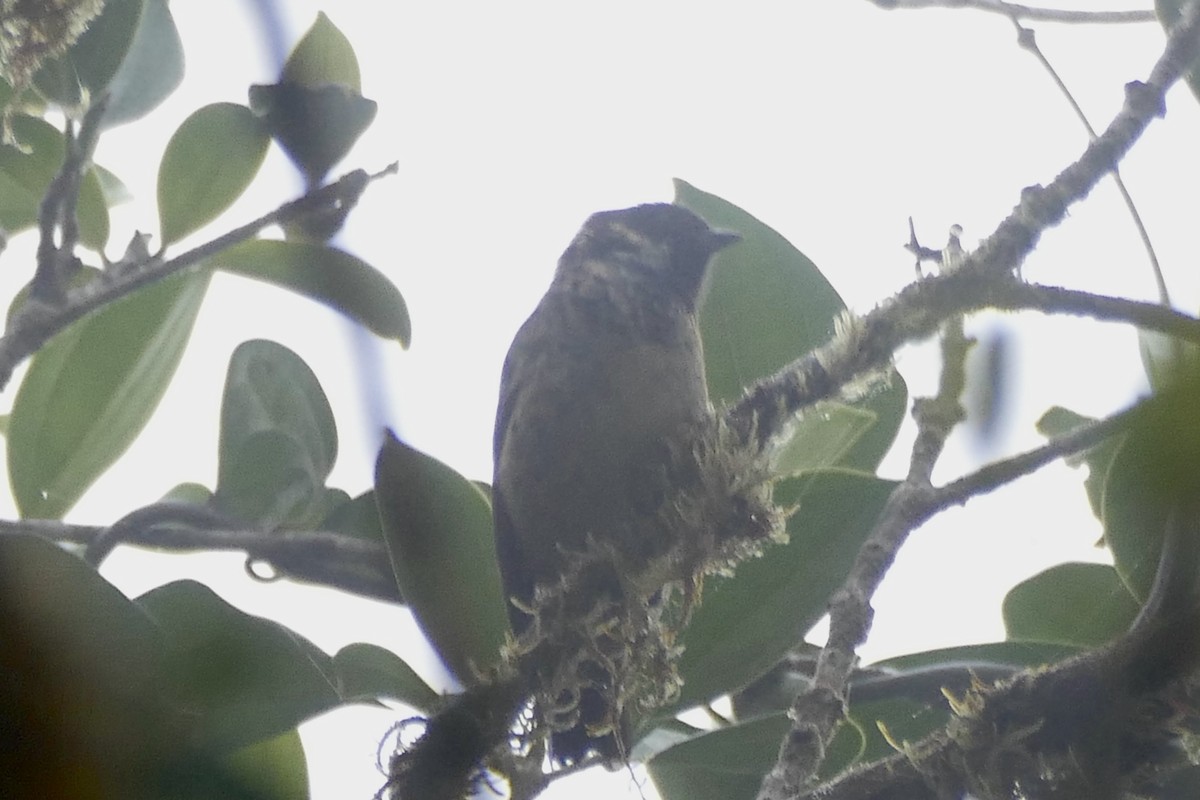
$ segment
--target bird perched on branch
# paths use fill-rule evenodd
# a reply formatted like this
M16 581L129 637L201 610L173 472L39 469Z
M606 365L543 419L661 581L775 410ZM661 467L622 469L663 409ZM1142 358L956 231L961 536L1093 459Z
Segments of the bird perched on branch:
M620 631L622 609L641 609L641 620L652 619L663 581L680 577L652 564L676 559L653 527L674 479L672 450L711 414L696 314L709 261L738 236L713 229L691 211L666 203L598 213L589 218L561 258L549 290L515 337L504 366L494 440L494 514L496 545L522 672L535 698L538 715L551 732L551 756L559 764L577 763L593 751L612 763L625 757L623 672L644 623L633 617L632 630Z

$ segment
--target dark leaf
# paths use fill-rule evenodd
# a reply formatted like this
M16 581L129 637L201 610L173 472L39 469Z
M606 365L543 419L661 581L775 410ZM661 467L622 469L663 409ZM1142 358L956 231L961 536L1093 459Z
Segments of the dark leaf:
M401 701L423 713L433 713L441 704L441 696L431 688L399 657L382 647L365 643L355 643L342 648L333 659L340 679L343 696L349 699L367 699L388 698Z
M267 340L252 340L239 345L231 358L222 402L217 491L214 500L220 508L237 517L269 528L288 523L301 527L318 524L326 515L324 483L336 459L338 443L334 417L318 380L302 359L286 347Z
M706 579L703 600L680 639L684 649L679 666L684 682L677 708L686 708L740 688L772 667L825 614L828 598L842 581L895 484L868 475L838 470L815 472L781 482L775 492L777 503L798 508L788 521L789 543L770 547L762 557L740 564L734 577Z
M342 160L353 145L374 119L377 109L375 101L364 98L353 89L344 85L330 84L314 87L300 85L284 81L277 84L252 86L249 95L250 106L262 120L265 127L306 177L310 186L319 185L333 165Z
M157 624L165 637L170 695L191 713L193 740L214 752L229 753L288 731L300 723L343 702L332 658L308 641L276 622L248 615L225 602L204 585L191 581L179 581L154 589L138 598L136 602Z
M472 483L442 463L403 444L389 433L376 462L375 487L384 533L401 592L423 630L449 668L464 685L477 684L476 673L495 665L509 629L492 535L491 509L485 497Z
M210 263L226 271L271 283L301 294L338 310L380 336L395 339L406 348L411 340L410 320L404 298L389 279L367 263L348 253L322 244L272 240L251 240L230 248L215 256Z

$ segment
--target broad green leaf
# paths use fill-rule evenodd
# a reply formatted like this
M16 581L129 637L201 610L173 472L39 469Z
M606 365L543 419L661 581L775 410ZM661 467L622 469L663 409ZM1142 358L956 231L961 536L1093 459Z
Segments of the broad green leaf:
M700 735L661 752L647 763L647 770L661 796L668 799L712 800L755 796L763 777L775 762L780 742L791 726L785 715L779 714Z
M141 118L155 108L180 85L184 72L184 56L180 37L166 0L146 0L133 40L119 69L109 85L110 99L103 120L104 126L109 127Z
M316 87L328 84L340 84L361 93L361 80L358 62L351 43L323 12L319 12L316 20L293 50L286 63L281 77L282 81L309 87Z
M738 232L743 241L720 252L712 266L699 318L710 394L716 404L740 399L745 388L829 341L837 318L845 311L845 304L816 266L784 237L742 209L714 195L702 191L681 180L676 180L676 203L694 211L715 227ZM907 391L900 377L892 376L888 384L852 405L875 416L875 426L865 431L862 418L851 418L836 410L815 410L798 433L795 448L804 451L803 437L814 436L823 444L842 442L840 463L868 471L873 470L889 447L903 419ZM832 430L818 433L818 422ZM815 466L832 466L840 462L826 462Z
M1130 425L1106 475L1103 498L1103 522L1106 542L1112 551L1117 572L1138 600L1148 597L1157 570L1166 528L1178 508L1192 503L1196 492L1196 475L1200 473L1200 427L1196 418L1197 399L1200 395L1200 375L1181 372L1169 387L1157 393L1150 408Z
M1003 615L1008 639L1040 641L1083 646L1095 646L1108 642L1128 629L1140 607L1120 578L1114 568L1108 565L1085 563L1063 563L1050 568L1018 584L1008 591L1003 603Z
M406 348L411 340L411 327L406 305L399 291L387 277L362 260L344 251L321 244L272 240L251 240L227 249L212 258L210 263L226 271L277 285L308 297L338 310L380 336L395 339Z
M326 513L324 484L336 459L338 443L334 417L318 380L303 360L288 348L268 340L251 340L240 345L231 357L222 403L219 445L218 482L214 500L219 507L237 517L271 528L286 523L304 526L319 523Z
M164 246L172 244L212 221L238 198L254 178L265 156L269 139L253 113L246 107L231 103L215 103L198 109L183 122L169 141L161 161L157 181L157 190L161 235Z
M823 468L838 464L860 438L876 424L877 416L870 411L839 403L831 402L822 404L817 408L801 416L795 423L795 429L788 443L782 447L775 463L775 469L778 475L796 475L804 471Z
M110 86L121 67L133 43L143 11L144 0L106 0L103 12L89 23L87 29L67 52L46 62L34 78L34 85L43 96L76 115L88 100L99 96Z
M785 714L775 714L755 720L702 734L658 753L647 764L647 769L660 795L668 800L683 798L690 800L723 800L755 797L763 777L776 762L781 741L791 726ZM822 777L830 777L853 762L862 748L862 737L854 725L842 725L831 744L821 771Z
M366 643L355 643L342 648L334 657L335 667L341 682L341 694L348 699L365 699L388 698L400 701L423 713L433 713L441 704L441 696L426 684L405 661L393 653L381 647Z
M832 338L835 318L846 309L844 303L816 266L784 237L742 209L714 195L702 191L681 180L675 180L676 203L694 211L716 228L737 231L743 240L718 254L712 266L700 316L710 394L715 402L728 402L740 398L746 386L772 373Z
M495 665L509 628L492 534L491 508L482 492L471 482L442 463L403 444L389 432L376 461L375 491L387 544L400 589L423 631L460 682L469 686L478 683L477 674Z
M369 541L380 542L384 541L374 490L370 490L332 508L321 524L322 529L340 533Z
M4 649L11 655L20 652L19 664L33 668L37 659L46 659L38 669L52 669L46 680L60 680L79 685L81 697L70 699L74 702L89 702L82 696L100 690L133 696L145 692L159 671L161 638L150 618L80 558L37 536L0 536L0 603L5 621L0 628L6 632ZM37 698L37 702L52 702L55 698ZM0 655L0 663L11 664Z
M256 800L306 800L310 797L307 762L301 739L297 730L294 729L248 746L232 754L228 759L231 773L239 779L240 788Z
M303 445L293 436L279 429L256 431L221 449L219 477L213 503L219 508L233 516L269 530L285 527L312 528L324 515L324 478L314 466Z
M1200 367L1200 346L1156 331L1138 329L1139 353L1148 382L1153 390L1160 391L1167 389L1181 376L1194 375Z
M18 115L13 118L13 128L18 141L31 152L26 153L13 146L0 144L0 227L10 234L32 227L36 222L43 197L61 166L65 151L64 139L61 133L44 120ZM85 176L81 184L77 210L81 243L97 251L103 248L109 235L108 207L94 167Z
M0 536L0 670L3 699L4 772L0 779L4 797L149 797L145 790L188 745L179 738L174 709L157 692L163 671L162 637L150 618L76 556L39 537Z
M298 724L343 702L332 659L309 641L278 623L249 615L226 603L203 584L184 580L153 589L135 601L156 622L165 637L170 696L190 711L192 741L215 753L229 753L294 729Z
M740 688L772 667L825 614L828 598L841 583L895 484L872 476L841 470L828 470L782 481L774 490L777 503L799 506L788 522L789 543L769 547L762 557L742 563L732 578L714 577L705 580L703 600L680 639L684 649L678 666L684 682L676 709L695 705Z
M1112 462L1123 439L1123 436L1113 436L1081 454L1064 459L1069 466L1076 467L1086 464L1089 473L1083 482L1093 514L1099 519L1102 515L1102 508L1104 484ZM1095 420L1061 407L1056 406L1047 410L1036 424L1037 431L1048 438L1067 434Z
M209 272L192 272L175 276L130 295L77 322L49 342L33 358L14 400L7 447L9 475L18 508L24 517L58 518L67 511L93 482L123 453L149 419L166 389L181 358L209 282Z

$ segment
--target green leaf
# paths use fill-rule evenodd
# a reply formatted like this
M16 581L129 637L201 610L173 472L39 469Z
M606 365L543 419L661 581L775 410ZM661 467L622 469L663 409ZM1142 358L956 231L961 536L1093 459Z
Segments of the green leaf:
M781 741L791 726L785 714L775 714L702 734L660 752L647 763L647 769L661 796L668 799L713 800L756 796L761 780L776 762ZM862 748L862 736L853 725L842 725L827 751L820 777L830 777L853 762Z
M248 615L225 602L204 585L191 581L177 581L152 590L138 598L136 602L157 624L165 637L170 695L190 712L192 741L215 753L232 753L244 747L292 730L301 722L343 703L332 659L312 643L278 623Z
M297 730L292 730L248 746L229 756L230 773L238 779L239 787L256 800L306 800L310 797L307 762L301 739Z
M334 657L335 667L341 680L341 692L348 700L386 698L398 700L425 714L432 714L441 704L441 696L426 684L406 662L392 652L373 644L355 643L342 648Z
M120 69L133 43L143 11L143 0L106 0L103 11L89 25L87 29L67 52L46 62L34 78L34 85L43 96L76 116L89 99L100 96L110 85Z
M840 403L832 402L823 404L812 412L801 416L795 423L795 429L788 443L782 447L776 458L775 466L776 474L783 476L797 475L802 472L836 465L877 421L877 414Z
M712 268L700 315L700 327L704 344L709 391L715 403L739 400L745 387L825 343L833 335L835 318L846 309L844 303L816 266L784 237L743 210L714 195L702 191L681 180L675 180L676 203L696 212L714 227L736 231L743 241L718 253Z
M1124 437L1118 435L1105 440L1080 454L1068 457L1065 461L1069 466L1076 467L1086 464L1088 468L1088 474L1084 481L1085 490L1093 513L1099 519L1102 515L1103 490L1105 481L1113 460ZM1061 407L1056 406L1047 410L1036 424L1037 431L1048 438L1065 435L1095 420Z
M763 777L776 762L780 742L791 726L785 714L778 714L703 734L661 752L647 763L647 770L661 796L668 799L713 800L755 796Z
M147 615L81 560L56 545L34 536L0 536L0 683L4 700L0 708L0 729L4 730L4 771L0 778L6 797L151 797L147 790L187 745L179 739L176 711L158 694L163 666L161 634Z
M1128 629L1140 607L1120 578L1114 568L1108 565L1085 563L1063 563L1050 568L1014 586L1006 595L1003 605L1003 614L1008 638L1085 646L1094 646L1108 642Z
M16 137L29 152L24 152L11 145L0 145L0 227L10 234L32 227L36 223L42 199L61 166L65 151L64 139L61 133L44 120L18 115L12 120ZM109 222L107 205L95 167L85 175L81 185L77 209L81 243L92 249L99 250L106 244L109 233Z
M741 397L745 388L822 345L832 337L836 319L845 312L845 304L814 263L776 231L742 209L714 195L702 191L681 180L675 180L676 203L694 211L714 227L737 231L743 241L718 253L711 269L700 318L709 391L715 403L732 402ZM890 446L903 419L907 398L904 382L894 375L887 384L853 405L874 416L876 426L866 431L863 418L849 418L835 407L827 412L823 407L809 414L796 438L798 450L808 449L801 442L813 435L824 446L834 441L842 444L835 449L844 464L871 472ZM836 462L823 462L815 466L833 466ZM820 433L822 425L832 430Z
M399 587L421 627L442 658L461 683L469 686L479 683L476 674L495 665L509 629L492 535L491 509L485 497L475 485L444 464L405 445L389 432L376 461L375 487L384 533Z
M1197 399L1200 395L1200 374L1180 373L1170 387L1157 393L1149 412L1140 414L1129 427L1106 475L1103 497L1103 522L1106 542L1112 551L1117 572L1136 598L1143 599L1148 596L1157 571L1166 528L1178 508L1192 502L1196 491L1196 475L1200 473L1200 427L1196 418Z
M227 249L211 259L210 263L226 271L277 285L308 297L338 310L380 336L397 340L406 348L411 340L410 320L404 298L389 279L367 263L344 251L320 244L272 240L251 240Z
M144 7L133 39L127 53L109 87L110 99L103 120L105 128L142 118L163 102L181 83L184 73L184 57L181 39L166 0L145 0Z
M288 348L268 340L251 340L240 345L231 357L222 403L219 445L218 484L213 502L236 517L271 528L287 523L300 526L317 524L326 514L324 484L336 459L338 443L334 416L318 380L303 360Z
M42 676L47 680L64 680L79 686L81 696L100 690L135 697L147 690L159 671L161 638L151 620L145 614L80 558L37 536L0 536L0 604L4 609L5 651L11 656L19 653L20 665L33 667L39 658L47 661L38 668L64 674ZM8 667L13 663L0 656L0 663ZM39 698L38 702L51 702L56 698ZM83 696L71 700L86 702Z
M772 667L825 613L829 596L839 587L895 483L841 469L809 473L781 482L775 489L775 500L785 506L799 505L788 522L789 543L770 547L761 558L742 563L733 577L706 579L703 600L680 639L684 649L678 668L685 681L675 709L700 704L745 685Z
M191 482L187 482L176 485L160 498L164 501L183 503L190 503L196 505L205 505L211 501L212 491L202 484Z
M350 42L323 12L319 12L316 20L293 50L286 63L280 80L308 87L316 87L328 84L340 84L361 93L361 79L357 58Z
M321 524L321 528L373 542L380 542L384 541L374 490L369 490L341 504L333 506Z
M9 475L18 508L24 517L58 518L70 508L99 475L119 457L139 433L161 399L181 358L209 282L209 272L194 272L174 276L124 298L79 321L54 338L34 356L14 400L7 449Z
M157 189L161 234L164 246L172 244L210 222L231 205L251 183L265 156L269 140L254 114L246 107L231 103L215 103L198 109L181 124L168 143L160 164L157 182Z

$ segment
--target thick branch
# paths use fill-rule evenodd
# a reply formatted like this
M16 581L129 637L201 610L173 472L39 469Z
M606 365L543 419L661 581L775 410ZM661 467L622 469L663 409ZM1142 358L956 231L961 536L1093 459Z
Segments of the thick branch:
M980 290L1015 272L1034 249L1043 232L1062 220L1070 206L1081 200L1115 167L1153 119L1165 113L1165 92L1200 55L1200 16L1192 3L1168 37L1167 46L1146 82L1127 83L1125 105L1105 131L1089 144L1082 155L1048 185L1024 188L1019 205L975 251L967 255L958 269L914 283L860 319L853 322L827 344L751 388L728 413L730 424L749 442L764 448L796 413L836 394L840 389L870 373L884 369L899 345L930 336L944 320L981 304Z

